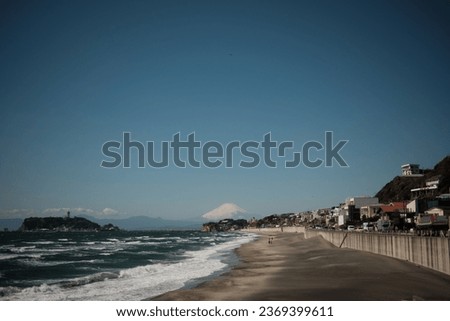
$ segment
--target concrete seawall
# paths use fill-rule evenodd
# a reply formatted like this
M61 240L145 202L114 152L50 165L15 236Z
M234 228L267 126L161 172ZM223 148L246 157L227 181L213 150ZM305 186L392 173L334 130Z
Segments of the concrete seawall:
M276 227L270 228L250 228L246 230L248 231L255 231L266 234L283 232L292 233L304 233L305 231L305 227L301 226L288 226L283 228L279 227L275 228Z
M396 258L409 261L416 264L450 275L450 239L442 237L421 237L409 235L370 233L349 232L341 231L329 231L305 229L305 238L320 236L334 245L364 251Z

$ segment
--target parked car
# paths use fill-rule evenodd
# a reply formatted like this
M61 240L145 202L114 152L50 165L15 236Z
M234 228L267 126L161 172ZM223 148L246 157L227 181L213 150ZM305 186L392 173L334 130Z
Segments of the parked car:
M347 228L348 231L355 231L355 226L353 225L348 225Z

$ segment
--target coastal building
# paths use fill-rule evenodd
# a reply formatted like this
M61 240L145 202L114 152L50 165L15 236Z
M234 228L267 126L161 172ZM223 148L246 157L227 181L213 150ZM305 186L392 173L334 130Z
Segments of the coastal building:
M340 226L345 225L346 221L346 213L344 209L344 205L343 203L338 206L334 207L330 210L331 217L336 221L338 226Z
M418 203L417 199L413 199L408 203L406 205L406 211L409 213L417 213Z
M301 222L308 222L313 220L314 218L313 212L309 211L307 211L299 213L300 219L301 217Z
M426 211L425 214L441 216L449 216L450 214L450 210L448 210L438 207L433 207Z
M402 176L408 176L412 177L416 176L424 176L421 173L419 166L419 164L403 164L405 165L401 165Z
M357 221L361 219L361 207L363 207L369 205L378 204L379 202L378 198L376 197L362 196L359 196L355 197L348 197L343 205L343 208L345 212L345 219L344 217L345 222L350 221Z
M380 207L380 210L384 212L385 213L405 212L406 212L407 201L404 202L392 202L388 204L385 204Z
M353 206L357 209L359 209L363 206L369 205L372 204L378 204L379 200L378 201L378 197L360 196L356 196L358 197L351 197L347 198L345 202L345 206Z
M360 212L361 218L367 218L365 219L371 218L375 216L379 213L381 206L385 204L370 204L361 207Z
M429 197L433 197L435 196L438 189L441 177L442 176L436 176L429 179L425 181L425 186L411 189L411 197L414 198Z
M379 214L380 216L390 220L397 220L401 218L406 216L406 207L407 203L406 201L404 202L393 202L389 204L383 205L380 208Z
M388 216L394 213L405 213L409 211L407 207L409 203L406 201L404 202L392 202L388 204L371 204L364 206L362 206L360 210L361 218L371 218L377 215L382 215L380 216L386 215ZM415 203L411 205L415 207ZM415 208L414 211L415 213Z

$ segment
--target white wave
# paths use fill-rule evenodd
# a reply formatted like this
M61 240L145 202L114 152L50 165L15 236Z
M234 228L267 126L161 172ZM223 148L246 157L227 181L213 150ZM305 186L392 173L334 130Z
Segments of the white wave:
M8 260L22 257L22 255L16 254L0 254L0 260Z
M140 244L147 245L157 245L168 244L172 242L159 242L145 241L147 242L143 242Z
M25 265L39 267L44 266L48 267L52 266L56 266L70 264L88 263L89 264L104 263L104 260L100 259L84 260L74 261L76 260L58 261L44 261L37 258L32 259L28 258L24 258L26 259L20 259L19 261L20 263Z
M129 245L131 245L144 244L140 241L128 241L124 244Z
M144 250L146 251L142 251L136 252L136 254L143 255L150 255L155 254L157 255L162 253L157 251Z
M129 237L124 239L125 241L140 240L149 240L151 237L147 235L143 235L145 236L141 236Z
M179 240L183 238L176 236L168 236L166 237L151 237L150 240Z
M27 244L31 244L44 245L55 244L55 242L53 241L34 241L30 242L23 242Z
M40 259L42 256L43 255L39 253L29 254L31 253L27 253L25 254L0 254L0 261L3 260L22 259L30 260L31 259Z
M30 266L34 267L47 266L59 265L57 263L58 262L46 261L39 259L42 257L38 256L36 256L31 258L27 257L18 260L18 262L22 265Z
M86 247L82 249L87 250L91 250L102 251L107 249L107 247L103 246L95 246L93 247Z
M88 260L74 261L69 262L71 263L88 263L93 264L102 263L106 262L102 259L90 259L92 260Z
M43 253L60 253L65 252L72 251L77 249L77 247L66 247L64 248L56 248L44 249L40 250L45 252Z
M224 256L230 253L230 251L242 244L254 239L254 235L241 235L241 236L221 244L211 246L201 250L187 252L184 260L174 263L156 263L118 271L116 278L111 276L102 278L102 274L95 274L83 279L77 279L70 281L72 286L51 285L45 284L24 289L20 291L7 294L1 299L8 300L49 300L53 301L68 300L87 300L91 301L100 300L140 300L183 287L192 280L203 278L222 270L228 265L222 261Z
M21 247L11 247L9 250L14 253L23 253L25 252L36 248L36 246L25 246Z

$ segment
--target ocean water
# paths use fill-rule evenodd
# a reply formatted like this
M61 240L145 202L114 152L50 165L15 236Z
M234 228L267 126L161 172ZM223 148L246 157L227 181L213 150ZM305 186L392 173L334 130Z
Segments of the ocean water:
M120 231L118 232L40 232L26 233L12 232L0 233L0 300L140 300L173 290L194 285L225 271L238 261L232 250L256 237L252 234L238 233L203 233L199 231Z

